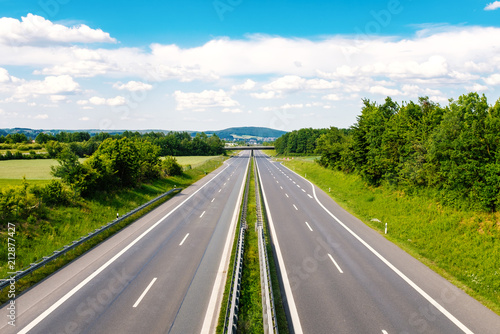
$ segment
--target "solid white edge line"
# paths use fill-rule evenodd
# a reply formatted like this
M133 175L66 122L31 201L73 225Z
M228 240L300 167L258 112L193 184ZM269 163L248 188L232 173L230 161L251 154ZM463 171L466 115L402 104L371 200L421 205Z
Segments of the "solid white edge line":
M299 174L289 169L292 172L311 184L313 191L314 196L318 204L335 220L354 237L377 257L399 276L408 284L431 304L435 307L452 322L466 334L475 334L442 306L409 278L384 257L373 248L353 231L328 210L319 200L316 194L315 188L314 184L310 181L304 178ZM287 168L289 167L283 166Z
M226 271L229 264L229 260L234 240L234 233L239 215L244 188L250 162L250 157L247 165L246 170L240 190L233 215L230 228L229 228L223 252L217 273L216 279L214 283L211 295L200 334L206 334L215 332L215 329L219 315L221 299L219 301L219 293L225 286L227 274ZM214 321L214 326L211 325Z
M306 223L305 221L305 223L306 224L312 233L313 230L307 221Z
M157 280L156 276L150 283L138 299L133 306L133 308L136 308L142 300L152 286L155 282Z
M340 273L343 273L342 269L340 267L334 259L331 254L328 253L328 257L329 256L331 260L337 268Z
M186 202L202 189L223 172L231 165L229 164L221 171L182 202L135 239L128 245L104 264L62 297L56 302L21 330L17 334L25 334L27 333L40 322L49 315L73 295L77 292L99 274L139 241L152 230L173 213Z
M292 291L287 273L286 268L280 248L272 217L269 209L269 205L267 199L264 188L264 183L262 182L261 175L259 167L257 162L257 168L259 175L259 179L262 186L262 194L267 213L267 216L274 246L280 270L289 310L293 328L296 334L302 334L303 332L300 320L293 296Z
M179 245L180 246L182 246L186 239L188 238L189 234L188 232L186 235L182 240Z

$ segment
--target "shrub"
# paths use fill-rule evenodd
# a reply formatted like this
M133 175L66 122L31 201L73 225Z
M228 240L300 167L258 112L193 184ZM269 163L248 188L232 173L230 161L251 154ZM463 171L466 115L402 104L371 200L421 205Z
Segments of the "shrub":
M162 163L162 169L164 173L168 176L182 175L182 169L181 165L178 164L177 161L174 157L169 156L164 159Z

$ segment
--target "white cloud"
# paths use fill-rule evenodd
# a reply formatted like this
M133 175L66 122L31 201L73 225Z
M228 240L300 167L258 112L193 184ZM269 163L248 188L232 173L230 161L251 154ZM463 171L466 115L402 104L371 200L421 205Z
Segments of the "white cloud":
M137 91L143 91L150 90L154 87L151 85L146 83L135 81L129 81L128 83L124 84L120 82L114 83L113 88L120 90Z
M10 81L10 76L7 70L3 68L0 68L0 83L6 82Z
M322 79L314 78L316 79L313 79L307 80L306 84L307 88L318 90L330 89L337 88L341 87L342 85L340 82L336 81L329 81Z
M323 97L323 99L333 101L340 101L341 99L341 97L337 94L331 93L333 94L329 94Z
M67 96L61 95L51 95L50 98L51 101L55 103L66 100L67 98Z
M73 78L67 75L63 75L61 76L49 76L44 78L44 80L33 80L29 81L21 80L13 80L12 76L11 79L12 83L9 85L0 89L11 92L11 96L7 100L11 101L22 102L22 103L27 102L27 98L32 98L41 95L47 95L58 96L49 98L55 103L54 99L62 100L61 94L66 94L78 92L80 88L78 83L73 80Z
M77 120L81 121L88 121L91 119L88 117L82 117Z
M35 116L34 119L47 119L50 117L46 114L39 114Z
M247 79L243 84L237 85L233 85L231 89L235 91L242 90L246 91L247 90L251 90L256 86L256 82L250 79Z
M105 105L106 103L106 99L101 97L93 96L95 97L91 97L89 100L90 103L96 105Z
M289 92L298 91L304 89L306 85L306 79L296 75L288 75L277 79L268 84L264 85L263 89L270 91L283 92Z
M221 110L223 111L222 112L237 113L241 113L244 111L238 108L225 108Z
M25 17L22 17L20 21L16 19L6 17L0 18L0 43L6 44L29 45L41 45L51 43L92 43L96 42L115 43L115 39L110 37L109 33L105 33L100 29L92 29L86 25L82 25L71 27L67 27L59 24L55 24L48 20L40 16L29 14Z
M402 95L404 94L400 91L396 89L387 88L382 86L372 86L369 91L370 93L382 95L387 96L395 96Z
M76 103L79 105L86 105L90 102L87 100L78 100Z
M465 88L470 91L477 92L487 91L488 89L488 87L480 84L478 83L474 83L474 84L470 86L466 86Z
M89 103L95 105L99 106L103 105L112 106L118 106L126 104L126 100L125 98L121 96L117 96L113 98L108 98L108 99L100 97L94 96L89 99ZM78 101L77 103L81 105L84 105L83 101Z
M267 99L280 98L281 96L281 95L273 91L267 91L269 92L253 93L252 92L251 96L257 99Z
M205 90L200 93L187 93L180 91L175 91L173 95L177 103L177 110L181 110L192 109L200 111L203 111L207 108L222 107L226 108L235 107L239 105L239 103L231 98L224 90L220 89L216 91L214 90Z
M500 8L500 1L495 1L487 5L484 9L484 10L488 11L495 10L499 8Z
M494 74L484 79L485 83L487 83L489 85L500 85L500 74Z
M291 104L287 103L283 105L279 108L284 109L291 109L302 108L305 106L302 104Z

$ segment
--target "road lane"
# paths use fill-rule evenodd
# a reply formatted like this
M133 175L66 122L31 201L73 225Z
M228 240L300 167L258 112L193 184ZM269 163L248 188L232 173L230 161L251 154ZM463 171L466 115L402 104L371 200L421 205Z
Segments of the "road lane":
M265 159L262 154L256 154L263 187L269 201L269 210L273 219L288 277L300 321L301 330L305 333L397 333L458 333L462 332L497 333L500 326L500 318L388 241L381 235L350 215L339 207L324 193L307 181L286 168ZM329 214L325 209L333 212L337 218L392 264L434 300L440 304L433 304L378 257ZM315 196L324 204L324 208L316 201ZM303 223L308 222L313 232ZM295 203L298 210L291 209ZM450 313L453 317L448 317L445 312ZM460 319L457 324L453 318Z
M0 333L29 332L40 333L164 333L170 330L193 280L197 276L200 265L204 261L207 249L211 249L211 267L217 268L221 259L222 249L218 240L227 235L230 223L226 218L221 219L223 212L233 211L237 207L234 193L240 190L248 160L248 152L241 157L232 158L220 168L111 238L59 271L18 298L16 302L18 309L16 329L0 323ZM132 308L140 295L155 276L155 282L136 308ZM198 300L200 304L207 303L213 286L206 282L208 298ZM203 276L214 278L217 273L213 270ZM197 326L204 320L200 317L191 322Z

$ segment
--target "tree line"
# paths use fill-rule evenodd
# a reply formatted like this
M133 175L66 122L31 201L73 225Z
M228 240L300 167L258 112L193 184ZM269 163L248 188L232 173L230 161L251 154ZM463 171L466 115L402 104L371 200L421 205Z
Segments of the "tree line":
M383 183L408 190L424 188L438 191L439 197L444 202L480 210L494 211L500 209L500 99L493 105L488 105L487 98L476 93L461 95L457 100L450 100L449 106L443 107L425 97L400 105L388 97L383 104L377 104L367 99L363 100L363 107L356 123L349 130L334 128L318 130L304 129L287 134L276 141L276 149L278 153L311 153L314 145L314 153L322 155L318 162L322 166L348 173L357 173L370 185L377 186ZM305 135L298 136L301 131L317 138L313 144ZM306 142L307 151L303 149Z
M90 156L96 152L100 144L108 138L115 139L129 138L130 139L143 139L159 147L159 152L160 156L187 156L194 155L203 156L224 154L224 142L215 134L209 136L204 133L198 133L194 138L187 132L171 132L166 134L161 132L153 132L142 134L138 132L126 131L120 134L99 133L92 136L87 132L60 132L54 135L45 133L39 133L35 139L36 145L46 149L47 154L36 154L31 146L25 149L30 150L30 154L22 154L22 149L18 148L21 143L28 145L29 141L25 134L16 133L5 136L0 136L0 145L4 145L7 150L5 154L0 156L0 160L21 159L56 158L66 147L80 158ZM7 148L15 146L16 150L13 153Z

